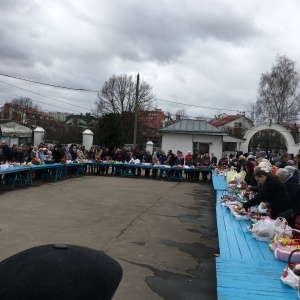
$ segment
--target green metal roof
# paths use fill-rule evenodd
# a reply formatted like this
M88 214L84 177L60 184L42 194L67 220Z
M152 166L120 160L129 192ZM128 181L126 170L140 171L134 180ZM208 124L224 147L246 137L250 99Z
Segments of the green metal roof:
M184 133L195 134L216 135L225 135L227 134L223 132L217 128L206 121L204 120L199 120L183 119L173 124L159 130L162 133Z

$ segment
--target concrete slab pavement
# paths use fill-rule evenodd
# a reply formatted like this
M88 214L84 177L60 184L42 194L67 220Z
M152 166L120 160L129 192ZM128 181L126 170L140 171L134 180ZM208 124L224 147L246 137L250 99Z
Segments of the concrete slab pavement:
M33 186L11 190L0 187L0 260L31 247L44 244L59 243L74 244L101 250L116 259L122 266L124 274L120 285L114 297L115 300L189 299L216 299L215 257L218 253L218 247L215 214L215 201L212 194L212 185L208 182L175 182L138 178L125 178L106 176L80 176L56 182L42 182L34 181Z

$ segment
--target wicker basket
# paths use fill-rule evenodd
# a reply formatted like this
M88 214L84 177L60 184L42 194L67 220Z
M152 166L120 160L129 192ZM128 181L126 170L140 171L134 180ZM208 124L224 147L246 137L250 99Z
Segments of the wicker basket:
M299 230L293 229L288 229L279 234L275 242L273 247L274 253L275 258L281 261L288 262L289 262L289 257L290 259L290 264L291 263L295 264L296 263L300 263L300 253L293 253L293 256L290 257L290 255L294 250L298 250L300 247L300 239L291 239L291 241L288 245L282 246L279 239L283 239L286 233L292 231L292 232L294 236L297 232L299 235L300 231Z

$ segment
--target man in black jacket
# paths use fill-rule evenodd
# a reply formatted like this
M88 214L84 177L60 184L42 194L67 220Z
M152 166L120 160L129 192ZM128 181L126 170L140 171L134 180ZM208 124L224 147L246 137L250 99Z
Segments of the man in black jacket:
M2 140L2 150L4 157L5 161L11 161L12 157L12 153L10 148L7 144L5 140Z

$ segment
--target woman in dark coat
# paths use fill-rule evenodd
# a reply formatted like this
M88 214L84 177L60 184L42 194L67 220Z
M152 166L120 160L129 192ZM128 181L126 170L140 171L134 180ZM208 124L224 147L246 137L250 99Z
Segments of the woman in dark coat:
M257 186L257 183L255 179L255 172L254 174L255 164L251 161L247 160L244 165L245 173L246 171L245 181L247 184L248 185L253 186Z
M52 150L52 155L54 162L55 163L59 163L61 161L62 155L57 145L55 145L53 151Z
M261 185L261 188L254 198L242 204L238 204L239 208L244 208L246 211L252 206L258 205L262 202L270 202L271 218L276 219L280 214L290 209L291 209L291 205L289 196L286 188L284 184L277 178L272 173L262 170L258 170L255 174L255 178L259 185Z

